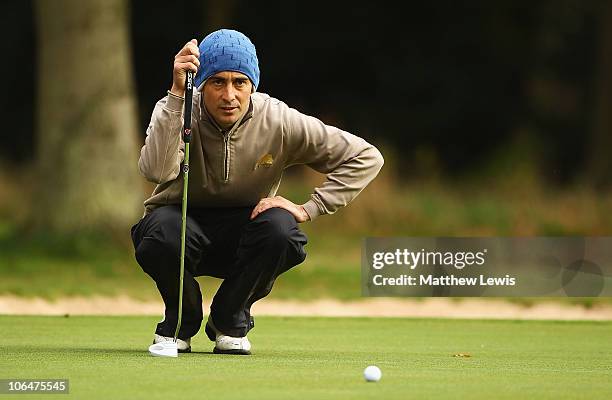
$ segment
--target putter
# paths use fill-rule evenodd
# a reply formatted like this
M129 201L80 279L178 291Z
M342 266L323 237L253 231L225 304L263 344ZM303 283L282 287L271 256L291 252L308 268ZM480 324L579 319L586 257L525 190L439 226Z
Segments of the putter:
M178 319L173 341L154 344L149 347L149 351L153 356L170 357L178 357L178 353L177 340L182 321L183 286L184 276L185 247L187 207L189 160L191 133L191 118L193 87L193 72L187 71L186 75L184 113L184 117L183 140L185 144L183 168L184 178L182 201L182 215L181 238L179 291L178 306Z

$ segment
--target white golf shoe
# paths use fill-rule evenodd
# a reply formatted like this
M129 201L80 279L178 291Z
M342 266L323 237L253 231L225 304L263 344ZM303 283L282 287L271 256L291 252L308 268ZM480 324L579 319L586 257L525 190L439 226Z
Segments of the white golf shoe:
M219 334L216 339L215 343L216 343L213 353L218 354L228 354L249 355L251 354L250 349L251 349L251 345L247 337L233 337L221 334Z
M179 353L187 353L191 352L191 338L185 340L177 338L177 348ZM174 337L168 337L156 334L155 333L153 344L157 344L167 342L174 342Z
M210 318L206 326L213 331L215 335L215 347L212 353L219 354L251 355L251 346L250 342L246 336L242 337L234 337L226 335L216 329Z

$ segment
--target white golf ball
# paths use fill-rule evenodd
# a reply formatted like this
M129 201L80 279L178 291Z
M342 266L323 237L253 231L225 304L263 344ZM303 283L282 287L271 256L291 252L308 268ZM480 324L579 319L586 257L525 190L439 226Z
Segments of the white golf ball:
M373 365L366 367L364 371L364 377L366 381L371 382L376 382L380 380L382 375L382 374L381 370L376 366Z

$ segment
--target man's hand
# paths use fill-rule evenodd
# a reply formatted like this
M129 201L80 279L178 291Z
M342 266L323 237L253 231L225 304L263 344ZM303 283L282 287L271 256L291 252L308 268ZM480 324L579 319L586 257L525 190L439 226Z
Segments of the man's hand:
M173 75L173 84L170 92L175 95L180 97L184 97L186 75L186 71L191 70L196 74L200 65L199 58L199 51L198 44L196 39L192 39L177 53L174 60Z
M289 200L284 198L281 196L275 196L261 199L255 207L252 212L250 219L254 219L257 215L263 212L268 209L276 207L285 209L291 213L295 218L298 223L304 222L310 219L303 206L295 204Z

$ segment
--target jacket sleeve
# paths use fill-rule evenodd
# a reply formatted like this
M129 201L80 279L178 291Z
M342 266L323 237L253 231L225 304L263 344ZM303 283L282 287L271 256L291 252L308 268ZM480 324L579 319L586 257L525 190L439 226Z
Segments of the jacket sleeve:
M384 160L379 150L361 138L332 126L326 125L318 119L303 114L292 108L287 108L286 115L289 161L288 165L299 164L305 164L317 171L326 174L326 179L323 184L315 189L309 201L303 205L311 220L322 214L332 214L350 202L376 177L383 165Z
M184 144L181 135L181 130L183 122L182 110L184 103L184 98L176 96L168 92L167 96L160 100L155 107L146 134L145 144L142 148L138 164L140 173L149 181L159 184L168 182L177 178L180 172L180 164L184 158Z

